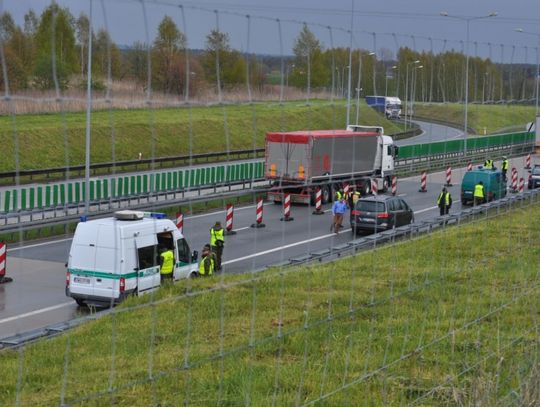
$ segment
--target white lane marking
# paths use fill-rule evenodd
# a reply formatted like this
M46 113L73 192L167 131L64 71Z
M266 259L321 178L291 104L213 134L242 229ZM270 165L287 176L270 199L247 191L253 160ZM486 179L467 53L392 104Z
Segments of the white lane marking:
M16 320L21 319L40 314L46 312L51 311L71 305L75 305L74 304L73 300L72 302L67 302L41 309L18 315L6 318L0 320L0 324L6 323L9 322Z
M438 206L435 206L427 208L421 210L415 211L414 210L414 214L417 214L425 212L438 208Z
M243 230L250 229L250 226L246 226L248 227L237 228L239 229L232 229L235 231L239 231Z
M222 264L226 265L256 257L271 253L293 247L315 241L331 237L336 236L335 232L330 234L327 234L302 241L293 243L286 245L280 246L275 248L260 252L224 262ZM350 227L349 229L345 229L340 233L351 231Z
M67 241L72 240L72 238L66 238L64 239L56 240L48 242L44 242L31 245L27 245L18 247L8 248L8 252L14 251L31 248L43 246L51 244L64 242Z

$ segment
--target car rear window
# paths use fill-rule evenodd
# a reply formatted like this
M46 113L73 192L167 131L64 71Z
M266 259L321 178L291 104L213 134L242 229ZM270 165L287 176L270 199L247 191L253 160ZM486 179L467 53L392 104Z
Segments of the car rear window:
M532 174L535 175L540 175L540 167L536 167L532 170Z
M356 209L361 211L370 212L385 212L385 206L383 202L369 201L363 201L361 200L357 202Z

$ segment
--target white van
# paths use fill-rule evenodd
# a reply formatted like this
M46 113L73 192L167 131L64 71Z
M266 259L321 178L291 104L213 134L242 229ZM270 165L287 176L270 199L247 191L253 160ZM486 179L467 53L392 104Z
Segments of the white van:
M80 222L77 226L70 250L67 266L66 287L66 295L75 299L78 304L112 305L120 302L129 295L149 292L160 286L159 250L164 247L174 252L174 280L197 276L197 252L191 252L188 244L173 222L161 214L125 210L117 212L111 217L84 222Z

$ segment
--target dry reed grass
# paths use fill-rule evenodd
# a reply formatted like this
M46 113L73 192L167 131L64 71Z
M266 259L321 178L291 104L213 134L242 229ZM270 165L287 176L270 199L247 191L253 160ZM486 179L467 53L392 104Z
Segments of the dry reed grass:
M0 106L0 115L71 112L84 111L87 107L86 91L73 87L57 94L54 90L43 91L35 90L22 90L11 95L9 99L4 98ZM150 105L157 108L174 107L181 107L186 105L185 95L175 95L152 91L150 99L143 87L132 81L114 81L108 90L93 90L92 105L93 110L116 109L131 109L144 108ZM220 102L216 88L209 86L199 89L197 93L189 98L189 104L199 106L214 105ZM266 85L251 89L251 96L253 101L279 101L281 92L280 85ZM233 104L239 104L250 102L246 86L240 86L222 91L222 103ZM289 101L306 99L307 95L306 91L291 87L283 87L283 101ZM310 99L330 99L330 92L323 89L311 90Z

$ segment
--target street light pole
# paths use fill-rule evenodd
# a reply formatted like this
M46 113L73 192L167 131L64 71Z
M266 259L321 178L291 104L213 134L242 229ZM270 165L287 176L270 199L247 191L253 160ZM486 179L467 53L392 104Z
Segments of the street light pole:
M539 102L539 95L540 73L540 61L539 57L540 39L540 34L526 31L520 28L514 30L517 32L537 36L538 42L536 50L536 54L537 66L535 81L536 86L535 97L535 116L538 116Z
M470 26L470 22L476 20L484 19L497 16L497 12L492 12L487 15L483 16L461 16L451 15L446 12L440 12L441 16L457 19L466 22L466 64L465 87L465 103L464 126L464 154L468 153L467 152L468 122L468 104L469 82L469 46Z
M413 69L412 76L412 88L411 92L412 96L411 101L411 111L415 110L414 109L415 98L416 90L417 76L416 71L423 68L423 64L419 66L415 66ZM411 123L412 125L412 112L409 118L410 125Z
M406 104L405 113L405 129L407 129L407 117L408 111L410 107L409 103L409 99L408 87L409 89L408 80L408 75L409 65L416 64L420 63L420 60L416 60L406 64L406 87L405 92L406 90L405 97L405 106Z
M362 90L361 86L362 66L362 59L363 55L359 49L359 67L357 85L357 91L356 112L356 122L357 126L359 124L360 96L360 91ZM367 54L367 56L372 56L376 54L372 52L371 52Z

